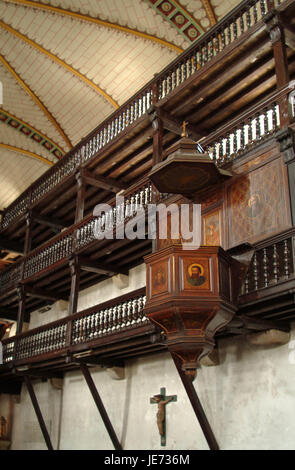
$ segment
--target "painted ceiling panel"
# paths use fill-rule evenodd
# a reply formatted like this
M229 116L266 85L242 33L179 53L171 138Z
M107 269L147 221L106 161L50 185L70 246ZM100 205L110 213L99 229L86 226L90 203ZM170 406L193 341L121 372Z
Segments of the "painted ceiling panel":
M3 57L0 63L0 80L3 85L4 100L0 108L29 124L52 140L64 150L68 149L66 142L68 137L73 145L77 143L110 114L114 111L115 107L122 104L159 72L190 44L180 32L146 0L12 0L0 0L0 50ZM54 160L54 156L40 145L4 123L0 123L0 180L0 208L6 206L49 167L45 163L5 148L3 144L19 147L41 157ZM187 12L195 24L206 30L239 2L236 0L173 0L174 8ZM169 0L157 0L153 5L160 6Z
M81 0L63 0L51 1L41 1L40 3L52 5L77 12L94 17L98 17L102 20L110 21L110 22L151 34L159 38L163 38L183 48L188 47L183 38L173 27L154 12L154 10L147 5L144 0Z
M32 125L36 128L41 130L63 148L66 148L63 140L52 124L32 99L21 87L8 71L4 67L0 62L0 80L3 84L3 108L7 111Z
M38 143L28 138L28 137L12 127L0 121L0 145L5 144L23 149L33 153L44 158L53 163L57 162L57 158L53 155L45 148ZM46 170L51 165L44 163ZM23 158L29 158L28 156Z
M240 1L236 0L225 0L227 1L219 0L210 0L213 8L218 20L219 20L232 10L232 9L240 3Z
M0 156L0 210L6 207L11 203L29 186L49 168L43 163L21 155L13 151L1 149Z
M10 17L10 25L15 29L19 29L23 34L42 46L79 71L103 89L113 98L121 104L132 95L161 69L177 56L176 52L148 40L143 40L127 34L81 21L76 21L63 16L42 11L35 12L33 32L31 30L31 23L25 19L31 15L31 10L25 7L18 7L23 9L23 14L21 18L8 14L8 9L15 9L15 5L7 5L4 21ZM117 83L112 81L117 78Z
M0 42L0 49L5 57L9 57L9 63L46 106L66 132L73 144L78 143L80 139L88 133L101 121L115 109L93 90L86 86L76 77L69 72L53 62L45 56L20 40L12 36L8 41L3 41L1 35ZM12 49L16 54L9 54Z

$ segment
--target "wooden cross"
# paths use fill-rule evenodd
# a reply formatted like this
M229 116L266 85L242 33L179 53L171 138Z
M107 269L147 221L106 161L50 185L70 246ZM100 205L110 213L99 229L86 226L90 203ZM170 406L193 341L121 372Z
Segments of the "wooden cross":
M157 421L157 423L159 431L161 438L161 446L166 446L166 411L165 406L166 406L168 402L176 402L177 400L177 395L166 396L166 391L165 387L164 387L160 389L160 394L156 395L155 395L151 398L150 399L150 403L153 404L158 404Z
M181 137L187 137L187 133L186 128L188 124L188 122L184 121L183 120L182 127L182 132Z

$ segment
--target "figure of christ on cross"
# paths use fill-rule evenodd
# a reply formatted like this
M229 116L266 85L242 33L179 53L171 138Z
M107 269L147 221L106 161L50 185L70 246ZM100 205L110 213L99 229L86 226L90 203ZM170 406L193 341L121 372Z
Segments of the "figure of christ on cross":
M177 401L177 396L175 395L170 396L166 396L166 389L161 387L160 391L161 393L153 396L150 400L151 405L152 404L158 404L157 419L157 423L159 431L159 433L161 437L161 445L164 446L166 445L166 412L165 407L169 402L173 401Z

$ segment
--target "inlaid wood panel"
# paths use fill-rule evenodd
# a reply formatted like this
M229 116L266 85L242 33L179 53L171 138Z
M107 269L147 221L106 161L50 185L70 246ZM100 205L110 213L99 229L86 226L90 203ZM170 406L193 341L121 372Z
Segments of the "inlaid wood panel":
M202 244L208 246L223 246L222 222L223 211L221 207L213 210L208 213L203 215L202 219L203 231L203 240Z
M227 221L228 227L229 248L244 242L252 242L265 237L270 234L281 230L287 227L289 223L288 209L286 199L286 188L285 171L283 162L278 158L255 170L235 180L229 187L227 193L228 215Z

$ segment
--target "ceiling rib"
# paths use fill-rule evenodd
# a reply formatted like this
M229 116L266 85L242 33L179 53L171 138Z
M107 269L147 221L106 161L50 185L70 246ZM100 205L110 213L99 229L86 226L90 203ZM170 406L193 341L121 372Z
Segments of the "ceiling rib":
M77 12L76 12L51 5L33 1L31 0L3 0L7 3L14 4L19 4L25 6L43 10L48 11L70 17L79 20L85 21L107 28L112 29L141 38L142 39L148 40L173 50L180 54L183 52L183 49L168 41L138 30L107 21Z
M65 62L49 51L29 38L13 28L1 20L0 21L0 26L4 29L28 44L57 63L77 77L89 86L93 88L96 92L105 98L115 109L119 108L119 105L114 99L98 86L96 85L84 75Z
M217 20L212 6L210 2L210 0L201 0L203 5L205 9L210 22L210 24L211 28L213 26L217 23Z
M21 86L31 97L40 108L55 127L66 143L69 148L72 149L72 144L68 137L63 130L59 124L43 103L41 101L30 88L22 79L14 69L0 53L0 60L18 82Z
M0 107L0 121L1 121L22 133L22 134L31 139L35 142L39 144L51 153L57 158L61 158L66 152L57 144L51 139L40 131L21 119L10 113L4 109ZM34 138L37 135L41 139Z
M53 162L52 162L44 157L43 157L32 152L21 148L2 143L0 143L0 148L3 148L10 151L14 151L23 155L27 156L31 158L37 159L42 162L48 164L46 165L52 166L53 164Z

